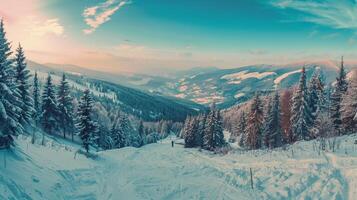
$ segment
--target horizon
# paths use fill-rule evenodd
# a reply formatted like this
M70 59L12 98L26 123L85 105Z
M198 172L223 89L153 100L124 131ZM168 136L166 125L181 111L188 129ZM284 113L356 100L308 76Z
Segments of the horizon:
M280 65L331 60L337 62L343 55L347 63L356 63L357 37L354 11L357 7L357 3L345 0L341 1L329 0L325 2L273 0L266 1L258 0L249 1L245 0L220 2L212 0L206 1L173 1L167 2L159 0L152 1L120 0L87 1L79 0L74 2L69 0L26 0L20 3L0 1L0 14L4 20L8 38L14 49L20 41L24 48L28 59L41 64L52 63L62 65L74 65L98 71L119 73L124 72L135 73L170 72L208 66L220 68L233 68L250 65Z

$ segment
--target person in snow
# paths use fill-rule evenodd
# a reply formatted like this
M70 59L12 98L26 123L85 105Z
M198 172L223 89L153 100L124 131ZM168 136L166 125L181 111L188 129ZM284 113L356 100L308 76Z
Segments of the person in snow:
M174 141L172 139L171 144L173 148L174 146Z

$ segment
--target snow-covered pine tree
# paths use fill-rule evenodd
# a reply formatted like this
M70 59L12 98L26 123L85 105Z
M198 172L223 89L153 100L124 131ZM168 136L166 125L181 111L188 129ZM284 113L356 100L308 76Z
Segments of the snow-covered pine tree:
M96 140L97 128L96 122L92 119L93 104L93 100L91 96L90 92L87 88L80 100L78 111L79 121L78 126L77 124L79 131L79 135L82 141L84 147L87 153L88 153L89 149L89 146L93 144L93 140L94 142Z
M273 101L271 97L269 96L268 96L266 104L266 109L265 109L263 126L262 137L262 143L261 143L263 148L269 148L269 142L272 131L271 128L273 127L271 127L272 115L272 107Z
M246 116L244 111L242 111L242 112L239 119L237 124L236 131L238 134L239 136L240 134L239 146L244 147L244 146L246 143L246 131L245 133L246 129Z
M141 143L140 146L144 145L144 140L146 136L144 130L144 125L142 120L140 120L138 128L138 133L141 139Z
M203 147L203 140L205 129L206 121L207 117L207 113L203 113L198 119L199 119L198 124L197 132L196 137L196 142L195 142L197 146L202 147Z
M280 92L276 91L273 99L272 100L272 106L269 115L267 123L268 131L267 130L268 140L267 138L268 143L267 147L272 149L273 148L280 147L283 143L283 136L281 128L281 118L280 99L279 93Z
M63 73L61 81L58 90L57 98L58 102L59 123L62 130L63 137L66 138L66 135L67 131L71 131L73 135L74 127L73 106L72 99L70 95L70 88L68 82L67 82L65 74Z
M215 147L214 139L215 127L215 122L216 112L214 104L211 106L211 110L208 115L206 119L205 132L204 130L203 141L203 148L207 150L213 150Z
M184 139L185 137L185 135L188 131L191 119L191 116L187 116L185 120L184 126L181 131L180 138Z
M224 139L223 127L221 113L220 115L220 110L216 110L214 121L214 148L221 147L223 147L226 143Z
M293 133L292 135L291 126L291 107L292 91L290 90L284 90L281 97L281 125L283 133L284 143L288 143L290 144L294 142Z
M33 118L35 122L36 126L38 126L40 115L41 117L41 112L40 95L40 87L37 73L36 71L34 76L33 83L33 108L34 106Z
M12 139L11 135L16 135L23 132L23 128L19 121L20 114L22 111L20 107L20 95L15 82L15 74L13 66L13 61L10 57L12 53L10 43L6 38L6 33L4 29L4 24L2 19L0 22L0 95L0 139L6 148L12 143Z
M355 119L354 119L356 114L357 108L357 70L356 70L352 72L352 75L348 85L348 88L345 94L344 93L342 97L341 108L341 116L343 128L344 131L348 133L353 133L357 131L357 120Z
M29 71L27 68L26 60L22 46L19 44L18 48L16 50L15 60L16 76L15 74L16 82L17 86L20 94L21 106L20 106L22 110L19 114L19 121L23 126L26 125L30 125L32 122L32 115L34 111L33 104L33 100L30 91L30 85L29 80L30 76L31 76Z
M122 113L120 116L119 125L119 129L125 136L126 142L126 146L128 146L139 147L141 143L141 138L136 130L135 132L134 130L129 119L127 115L127 114Z
M302 69L300 78L299 83L294 93L292 100L292 106L291 111L292 115L291 118L292 132L294 140L309 140L310 136L309 131L311 127L311 112L309 109L308 96L306 84L306 76L305 67L302 68Z
M309 109L311 113L311 123L313 124L318 115L318 113L324 109L325 103L324 84L320 68L317 68L311 78L308 87L308 91L309 99L308 101L309 105Z
M191 148L196 146L196 138L195 134L197 133L197 128L196 123L197 125L197 119L194 117L192 117L187 126L187 127L184 140L185 142L185 148Z
M249 149L257 149L261 148L262 131L263 127L263 118L264 116L262 108L262 105L259 94L257 92L253 99L250 108L247 120L247 124L245 132L246 134L246 142L244 146Z
M58 122L58 118L57 101L55 93L54 85L53 85L51 76L52 75L48 74L47 80L45 85L44 88L42 96L42 109L41 120L42 128L49 134L53 134L53 131L57 128Z
M111 131L111 138L113 142L112 148L122 148L126 146L126 142L125 133L122 131L120 126L118 124L119 120L118 118L118 122L113 123Z
M341 59L341 64L338 77L336 79L336 83L330 99L331 99L331 108L330 106L331 118L333 119L333 123L336 131L337 131L337 135L341 135L341 127L342 123L341 116L340 110L341 112L341 103L342 97L347 90L348 84L346 77L346 73L345 71L343 57Z

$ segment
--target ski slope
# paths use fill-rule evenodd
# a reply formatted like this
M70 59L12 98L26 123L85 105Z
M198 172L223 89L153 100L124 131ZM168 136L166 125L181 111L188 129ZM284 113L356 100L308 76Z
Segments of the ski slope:
M98 153L98 157L93 160L75 152L80 146L69 144L64 145L49 139L45 146L30 144L30 138L20 137L16 140L17 147L10 151L0 151L0 199L23 199L46 200L69 199L73 200L146 199L231 199L237 200L266 199L355 199L357 192L357 148L353 142L357 137L354 135L337 138L338 149L334 152L317 152L317 141L300 142L284 150L264 151L263 150L246 152L236 149L226 155L219 155L196 149L186 149L177 143L172 149L170 139L164 140L159 143L147 145L141 148L126 148ZM249 168L253 173L253 190L251 186ZM6 167L4 162L6 157Z

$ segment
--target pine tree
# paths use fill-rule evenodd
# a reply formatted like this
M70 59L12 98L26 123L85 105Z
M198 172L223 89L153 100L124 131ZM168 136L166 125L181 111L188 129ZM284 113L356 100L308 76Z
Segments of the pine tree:
M33 83L33 108L34 106L33 118L35 122L36 125L38 126L39 119L41 115L40 95L40 87L37 73L36 71L34 76Z
M312 76L308 86L309 102L308 100L309 105L309 109L311 113L311 123L313 124L318 115L318 113L322 111L324 109L325 103L324 84L322 79L323 79L321 74L320 69L316 69L316 70Z
M191 148L196 146L196 140L195 135L197 131L197 125L196 127L197 121L197 119L193 117L188 123L186 131L184 141L185 139L185 147L187 148Z
M140 120L138 129L138 133L141 139L141 143L140 146L144 145L144 139L146 135L145 135L143 122L144 121Z
M291 107L292 91L290 90L285 90L282 95L281 98L281 113L282 111L281 118L281 126L283 134L284 142L284 143L288 143L290 144L294 142L294 140L291 128L291 118L292 114L291 111Z
M6 37L6 33L4 29L4 24L2 19L0 25L0 95L0 141L8 147L12 143L12 139L11 135L16 135L23 132L23 126L19 122L20 114L22 111L20 106L21 104L20 97L21 97L15 82L15 72L13 68L13 61L10 57L12 53L11 50L10 42L7 41Z
M197 146L202 147L203 147L203 140L206 123L207 115L206 113L202 114L198 119L199 119L198 124L197 132L196 137L196 142L195 142Z
M354 119L356 114L357 108L357 71L356 69L353 73L349 83L348 88L345 94L344 93L342 97L341 108L341 117L344 131L348 133L354 133L357 129L357 120L355 119Z
M266 111L264 114L264 119L262 135L262 147L265 148L269 148L269 143L271 132L273 130L269 130L272 128L271 125L270 121L273 119L271 119L272 109L272 105L273 101L270 96L267 99L267 106Z
M311 120L311 112L309 109L308 96L306 84L306 76L305 67L303 67L301 73L301 75L298 86L294 94L292 101L292 112L291 110L292 115L291 119L292 131L294 140L306 140L310 139L310 136L309 131L311 127L312 123Z
M246 130L245 129L246 135L246 142L244 146L249 149L259 149L261 146L262 133L263 125L263 113L262 106L260 98L259 93L257 93L252 101L252 102L248 116Z
M58 109L59 119L60 125L62 129L63 137L66 138L66 134L68 130L72 130L72 135L73 133L74 125L73 108L72 99L70 95L70 90L68 82L67 82L65 74L63 74L62 77L58 90L57 98L58 100Z
M42 110L41 121L43 129L49 134L53 134L53 132L57 127L58 118L57 101L56 99L54 87L52 81L51 75L49 74L46 82L42 96Z
M342 123L340 110L341 108L341 103L342 97L347 90L348 84L346 77L346 73L344 67L344 63L343 58L342 56L341 63L341 64L338 77L336 79L336 83L333 91L331 97L331 117L333 121L334 126L338 133L338 135L340 135L341 127Z
M15 59L16 75L15 74L17 86L21 97L20 98L22 103L21 104L21 108L22 110L20 114L19 112L19 122L20 122L24 125L30 125L32 122L32 115L34 111L33 104L33 100L30 93L30 86L29 82L30 74L29 70L27 69L27 65L25 59L26 59L24 53L23 49L19 43L19 45L16 51Z
M220 110L217 110L215 114L214 123L214 148L221 147L223 147L225 144L224 135L223 131L222 118L220 112Z
M212 104L210 113L208 115L206 121L205 129L203 139L203 148L207 150L214 150L215 146L215 142L214 141L215 137L215 133L216 113L215 104Z
M280 147L283 143L283 137L281 127L281 122L280 99L278 91L276 91L274 97L272 101L272 106L268 115L268 119L266 122L267 131L266 133L267 143L267 147L269 148L273 148Z
M88 153L89 149L89 146L96 140L97 128L96 122L94 122L92 118L93 106L93 100L88 89L86 89L80 101L78 110L79 120L78 129L79 127L79 135L82 141L84 147L87 153Z
M244 146L246 143L246 131L245 133L246 129L246 118L245 113L243 110L242 112L239 119L236 130L236 132L240 135L239 146L244 147Z
M128 117L126 114L122 114L119 119L119 129L124 136L126 140L125 142L125 146L128 146L139 147L141 143L141 139L138 133L139 132L134 131L134 130Z

